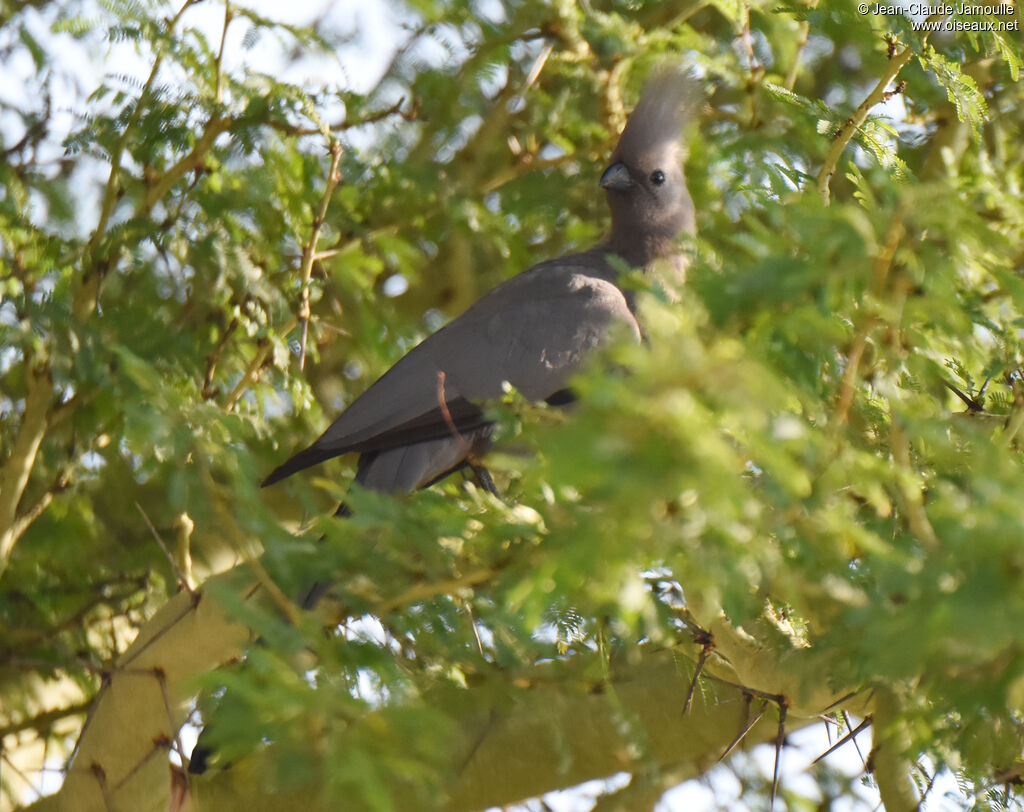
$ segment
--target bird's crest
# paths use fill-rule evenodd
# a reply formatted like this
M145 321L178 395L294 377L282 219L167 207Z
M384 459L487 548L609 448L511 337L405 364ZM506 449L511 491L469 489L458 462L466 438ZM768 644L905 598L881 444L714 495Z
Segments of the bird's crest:
M701 99L701 90L697 80L690 71L676 65L659 68L647 81L640 99L629 118L613 154L613 160L623 160L628 163L635 162L644 156L662 154L663 150L680 151L682 143L682 130L698 110Z

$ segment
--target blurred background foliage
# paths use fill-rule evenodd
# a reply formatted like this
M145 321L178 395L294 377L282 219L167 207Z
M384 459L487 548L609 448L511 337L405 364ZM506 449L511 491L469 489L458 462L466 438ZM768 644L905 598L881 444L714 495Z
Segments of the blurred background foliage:
M2 2L0 62L34 66L21 76L34 102L0 109L0 684L5 757L44 741L52 758L68 752L106 665L188 571L196 581L256 555L286 593L313 573L332 572L349 622L325 639L315 621L286 624L277 611L244 610L264 642L241 667L206 676L207 695L231 686L218 710L220 751L230 758L268 737L281 744L280 780L319 781L331 797L360 797L385 809L394 775L428 795L441 784L430 743L449 723L417 698L438 682L472 686L475 674L509 673L545 658L601 658L690 640L681 600L704 622L719 608L766 647L813 646L816 678L841 694L887 687L922 791L938 769L957 775L963 808L1019 807L1024 705L1024 477L1021 463L1024 222L1020 32L913 32L909 18L858 13L856 2L389 0L406 38L373 88L295 86L274 75L225 69L222 44L192 18L211 5L254 51L271 38L295 54L330 53L354 36L324 24L284 25L239 4L104 1L100 4ZM458 476L408 499L352 493L353 520L325 519L352 479L351 457L260 492L259 479L302 445L409 348L493 285L537 261L595 242L607 225L597 179L646 72L665 57L693 66L709 100L691 137L688 176L700 228L687 287L643 296L647 344L620 348L577 384L582 401L568 414L507 399L493 468L504 499L492 499ZM114 63L72 110L74 122L55 151L54 50L71 37L102 54L127 41L150 71L127 75ZM5 805L31 797L16 769L0 770ZM360 726L367 710L385 704L393 713L388 736ZM855 797L849 785L820 771L818 798ZM766 805L768 784L745 785L746 804ZM337 177L330 177L331 145L341 146Z

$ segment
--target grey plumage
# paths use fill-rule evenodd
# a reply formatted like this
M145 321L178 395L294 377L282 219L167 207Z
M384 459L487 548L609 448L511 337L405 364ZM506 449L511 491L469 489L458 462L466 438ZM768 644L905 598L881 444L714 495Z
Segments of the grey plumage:
M660 259L683 269L684 261L678 246L679 235L694 233L694 210L683 176L681 133L699 98L693 78L677 69L659 72L649 82L612 155L612 162L602 178L613 223L609 237L593 249L540 263L492 289L454 320L411 350L342 413L314 444L287 460L265 479L264 486L332 457L351 452L361 453L356 479L364 487L382 492L406 492L420 488L475 460L486 449L492 429L480 405L501 395L506 380L528 399L545 401L564 390L587 356L617 324L640 337L631 301L617 284L619 265L647 268Z

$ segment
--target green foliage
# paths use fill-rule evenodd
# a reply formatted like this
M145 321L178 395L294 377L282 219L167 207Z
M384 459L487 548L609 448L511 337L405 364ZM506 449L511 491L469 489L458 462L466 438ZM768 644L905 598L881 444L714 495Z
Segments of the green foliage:
M172 592L177 578L146 520L181 562L183 513L195 524L187 543L199 578L256 556L285 595L329 573L344 623L325 636L316 619L222 597L260 636L243 663L203 677L201 711L214 718L219 759L231 761L271 740L281 756L267 787L298 783L388 810L402 797L439 798L449 777L438 743L458 737L457 722L431 701L439 692L473 692L484 676L507 679L510 704L523 669L542 661L584 662L583 692L605 680L609 658L690 640L678 596L707 624L718 608L771 651L811 645L814 665L790 676L865 696L885 685L899 697L910 764L925 756L960 779L967 803L997 809L1020 798L985 793L995 779L1019 769L1024 738L1024 475L1020 455L1024 402L1024 206L1022 202L1020 40L997 32L923 36L902 19L857 14L855 3L502 2L500 15L471 2L406 2L413 34L374 89L296 87L273 75L229 71L186 5L106 2L96 18L52 13L52 33L100 48L129 43L154 70L150 77L105 73L51 161L57 127L50 104L3 111L0 173L0 525L0 727L20 724L68 750L75 729L50 725L45 687L72 684L85 702L134 631ZM710 97L687 163L700 233L687 286L670 296L640 280L645 344L618 347L577 383L580 404L565 412L509 398L493 407L501 428L491 463L504 496L499 501L457 476L409 498L348 491L352 460L336 461L263 492L257 482L425 335L488 288L531 264L598 240L606 214L596 187L615 129L648 67L667 57L695 67ZM871 112L833 168L827 208L815 184L835 138L889 65L887 32L916 55L890 88L890 105ZM288 26L231 4L228 19L245 30L243 48L275 37L297 52L320 53L345 45L326 29ZM42 100L55 45L33 35L26 10L5 18L1 53L27 55ZM302 252L314 250L308 335L299 324ZM336 189L327 177L332 140L344 144ZM823 773L825 795L851 798L849 784ZM318 243L310 244L324 190L332 192ZM346 522L326 518L342 495L355 512ZM387 279L406 279L409 292L387 296ZM772 790L762 781L749 790L762 802ZM24 445L38 416L38 450Z

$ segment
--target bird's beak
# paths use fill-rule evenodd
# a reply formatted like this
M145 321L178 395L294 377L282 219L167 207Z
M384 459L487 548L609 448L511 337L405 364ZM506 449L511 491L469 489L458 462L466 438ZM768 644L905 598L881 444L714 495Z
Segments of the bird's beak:
M633 187L633 183L628 168L621 162L616 162L606 169L600 180L600 186L606 190L621 191L627 191Z

